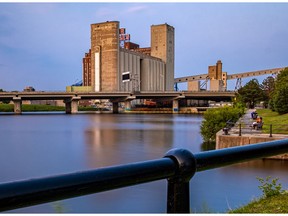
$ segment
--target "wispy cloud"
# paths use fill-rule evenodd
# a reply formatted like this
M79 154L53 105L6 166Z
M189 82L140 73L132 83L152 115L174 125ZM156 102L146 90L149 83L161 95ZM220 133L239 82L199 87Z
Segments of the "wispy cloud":
M135 13L146 10L147 8L148 10L148 6L146 5L135 5L137 6L132 6L128 8L125 12L126 13Z
M123 19L123 18L128 16L133 15L133 16L138 13L144 11L148 9L148 5L144 4L117 4L112 6L108 4L105 4L101 6L103 7L98 8L96 12L97 16L98 17L102 17L100 18L109 20L114 19Z
M114 16L117 11L112 8L106 7L102 7L98 9L96 13L98 15L96 16L103 17L107 17Z

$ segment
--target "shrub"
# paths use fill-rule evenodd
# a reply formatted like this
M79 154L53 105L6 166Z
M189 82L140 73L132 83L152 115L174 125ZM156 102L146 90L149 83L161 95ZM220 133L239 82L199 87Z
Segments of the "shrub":
M203 120L200 128L201 134L205 142L208 141L215 141L217 132L225 127L228 120L232 122L236 122L243 113L243 109L230 107L225 107L208 109L204 114L204 120Z
M283 193L282 186L279 182L277 185L277 180L278 182L279 178L272 179L270 183L269 181L271 178L271 176L269 176L265 179L257 177L258 181L262 184L259 186L258 186L261 191L262 189L263 195L261 195L265 198L266 198L273 196L278 195L282 193Z

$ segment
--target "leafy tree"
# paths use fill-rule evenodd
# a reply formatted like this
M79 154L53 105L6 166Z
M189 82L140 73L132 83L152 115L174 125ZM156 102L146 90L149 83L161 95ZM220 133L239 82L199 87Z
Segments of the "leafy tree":
M270 102L272 98L274 89L275 89L275 79L271 76L267 77L267 78L263 80L262 85L261 83L260 87L262 90L264 94L264 99L263 97L264 101L263 99L264 103L264 106L267 107L267 106ZM273 104L272 105L273 107Z
M282 85L287 83L288 81L288 68L286 68L280 72L277 76L275 83L275 88L278 89L276 88Z
M10 100L3 100L2 103L7 104L11 103L10 102ZM0 89L0 92L6 92L2 89ZM1 103L1 102L0 101L0 103Z
M272 110L278 112L279 114L283 114L288 113L288 68L286 68L280 72L277 76L276 80L275 81L275 87L271 95L270 104Z
M242 103L247 104L249 108L254 108L254 106L259 102L266 98L265 97L264 93L261 88L257 79L252 79L244 86L239 89L238 92L237 96L236 96L238 101L242 101Z
M286 84L278 87L276 93L275 91L274 101L273 99L274 106L275 112L276 110L279 114L283 114L288 113L288 84Z

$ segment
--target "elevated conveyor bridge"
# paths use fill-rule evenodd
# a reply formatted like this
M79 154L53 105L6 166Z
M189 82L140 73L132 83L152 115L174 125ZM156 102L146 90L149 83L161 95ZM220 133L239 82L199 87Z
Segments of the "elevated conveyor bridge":
M228 80L237 79L237 81L235 89L241 87L241 79L243 78L259 76L270 74L277 74L281 71L285 69L285 67L280 67L282 68L276 68L260 70L247 72L243 72L234 74L227 75L226 77L222 78ZM210 76L209 78L209 74L202 74L198 75L188 76L176 78L174 80L175 87L177 91L177 85L178 83L182 83L194 81L198 81L205 80L206 84L211 78Z

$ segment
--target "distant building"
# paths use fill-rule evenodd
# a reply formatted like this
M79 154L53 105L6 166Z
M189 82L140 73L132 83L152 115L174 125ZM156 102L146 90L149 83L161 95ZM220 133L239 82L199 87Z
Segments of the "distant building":
M24 88L23 91L26 92L34 92L35 90L32 86L28 86Z
M91 86L95 92L104 91L173 91L174 87L174 28L168 24L154 25L151 26L151 47L141 48L138 44L130 42L130 34L126 34L125 28L119 28L119 21L109 22L91 24L91 47L89 51L83 59L83 86Z
M222 64L221 60L218 60L216 64L217 65L208 66L208 74L210 81L210 91L222 91L226 90L227 85L227 81L226 76L227 78L227 72L223 72L222 69Z
M83 59L82 65L83 75L82 79L84 86L92 86L91 69L91 50L90 48L88 53L85 53L85 57Z
M226 91L227 87L227 72L223 72L222 69L222 64L221 60L218 60L215 65L212 65L208 66L208 75L209 76L201 77L203 75L198 76L195 80L189 81L188 82L188 91L200 91L207 90L207 83L209 79L210 85L210 91ZM201 78L203 81L203 78L206 78L206 80L204 84L206 83L206 88L200 87L204 85L202 84L201 86L200 82Z

